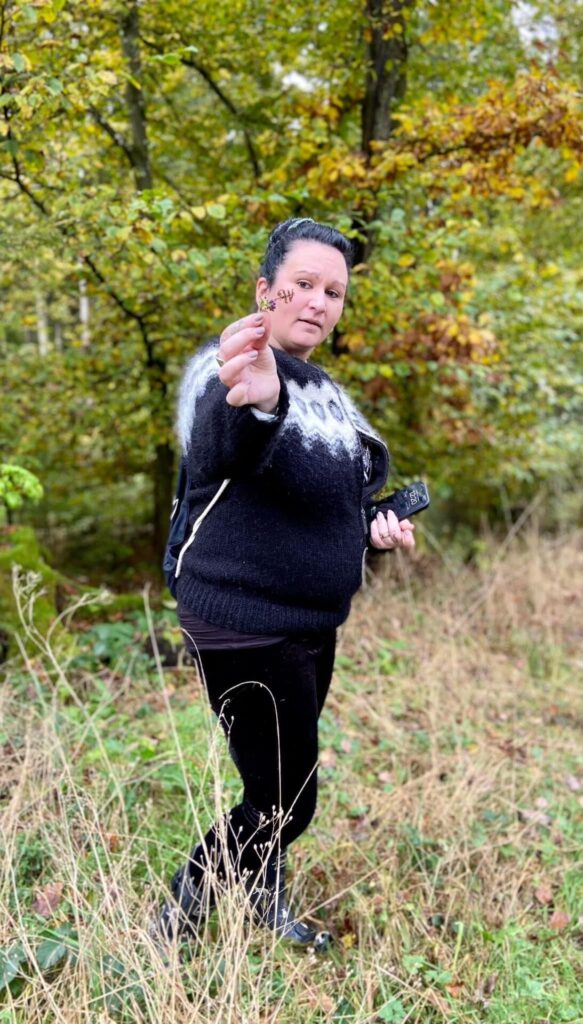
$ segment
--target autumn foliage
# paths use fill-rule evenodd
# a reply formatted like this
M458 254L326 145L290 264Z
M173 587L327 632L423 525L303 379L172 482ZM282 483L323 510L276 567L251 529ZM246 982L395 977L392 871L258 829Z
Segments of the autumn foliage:
M579 446L581 273L573 224L579 220L583 125L576 73L579 52L569 4L532 4L525 25L509 2L463 0L451 10L440 4L369 0L360 9L342 0L319 13L310 4L283 10L264 3L238 12L235 26L226 0L203 8L170 0L156 6L125 2L35 0L21 5L4 0L0 22L0 196L2 200L0 334L6 359L5 457L35 473L46 488L36 519L57 528L101 531L106 545L121 518L156 564L164 539L174 477L173 402L179 369L194 348L231 318L250 308L254 280L268 229L289 214L310 215L338 226L355 240L357 261L341 326L320 356L388 437L398 478L426 475L438 505L455 493L457 518L480 511L497 519L501 491L518 508L546 481L574 477Z

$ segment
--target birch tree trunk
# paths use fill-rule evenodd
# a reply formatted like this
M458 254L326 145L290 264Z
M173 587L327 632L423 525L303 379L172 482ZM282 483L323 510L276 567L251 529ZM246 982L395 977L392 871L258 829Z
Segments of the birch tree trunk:
M36 292L36 312L37 340L40 357L44 357L48 354L49 348L49 334L47 310L45 296L40 292Z
M87 284L86 280L82 278L79 282L79 317L81 329L81 341L83 349L89 349L91 344L91 338L89 321L90 315L89 297L87 291Z

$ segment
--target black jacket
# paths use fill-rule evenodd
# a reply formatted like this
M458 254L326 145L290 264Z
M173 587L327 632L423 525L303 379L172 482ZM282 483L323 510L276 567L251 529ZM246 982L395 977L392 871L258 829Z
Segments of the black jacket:
M177 581L177 601L211 623L240 631L276 634L339 626L348 616L352 596L360 586L369 536L365 511L376 492L385 484L389 468L388 450L340 387L320 368L274 348L281 389L277 416L263 415L250 406L235 408L226 403L227 388L219 381L216 357L216 339L191 358L183 374L178 403L177 432L188 465L191 532L182 552ZM363 480L363 441L368 445L372 460L367 485Z

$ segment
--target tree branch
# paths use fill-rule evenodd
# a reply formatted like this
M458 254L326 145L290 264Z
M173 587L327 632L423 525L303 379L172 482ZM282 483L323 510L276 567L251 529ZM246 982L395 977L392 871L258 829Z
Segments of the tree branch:
M237 120L243 133L250 160L252 164L255 178L259 178L261 174L261 170L259 162L252 139L247 129L242 122L242 118L239 111L234 104L215 81L207 70L197 62L189 58L182 57L181 60L184 65L192 68L198 72L221 101Z
M105 131L115 144L118 147L123 151L129 162L130 166L134 167L134 159L131 147L128 144L122 134L115 129L92 104L88 109L96 123Z
M85 254L81 257L83 262L90 270L121 311L138 325L147 354L149 366L161 366L160 360L155 356L154 347L149 336L146 317L132 309L110 284L95 262L92 256ZM12 155L12 160L15 174L12 179L21 191L45 217L50 218L50 211L43 201L37 197L24 180L21 167L16 156ZM74 237L74 233L62 225L57 225L58 231L69 241ZM9 138L14 138L9 128Z
M181 63L185 66L192 68L204 79L211 89L229 111L236 118L244 137L246 146L255 178L259 178L261 174L261 168L251 135L243 123L244 119L241 113L230 98L226 94L203 65L189 57L181 56ZM162 49L156 44L141 36L142 40L146 46L158 53L163 53Z

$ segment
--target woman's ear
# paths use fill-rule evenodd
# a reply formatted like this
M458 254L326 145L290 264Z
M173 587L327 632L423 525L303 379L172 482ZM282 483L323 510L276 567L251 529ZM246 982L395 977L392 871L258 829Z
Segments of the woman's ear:
M265 277L261 277L257 280L256 287L256 301L259 305L259 300L264 297L266 297L269 291L269 285L267 280Z

